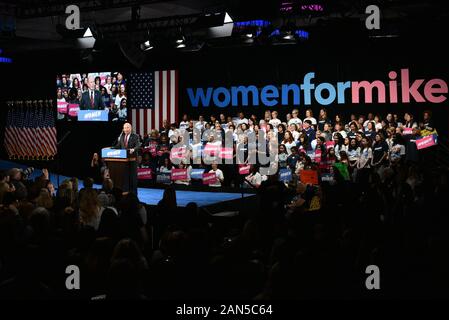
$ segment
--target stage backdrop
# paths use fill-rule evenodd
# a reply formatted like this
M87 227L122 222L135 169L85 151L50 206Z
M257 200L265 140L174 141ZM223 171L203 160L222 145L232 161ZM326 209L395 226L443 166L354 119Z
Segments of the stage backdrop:
M385 87L385 103L379 101L377 89L373 90L372 103L365 103L366 98L362 88L359 103L354 103L351 88L344 91L344 103L338 103L338 92L330 104L326 105L331 117L338 113L347 118L352 112L356 114L398 112L411 111L419 118L424 110L431 109L440 135L447 134L449 119L447 99L439 103L431 102L424 93L425 86L433 79L448 81L449 67L447 61L448 50L434 38L422 38L419 44L415 41L392 42L364 45L354 43L342 45L321 43L313 45L302 44L297 46L265 46L230 48L214 48L206 47L200 52L181 53L175 50L168 52L149 52L147 61L141 69L137 70L123 57L114 50L96 53L91 61L80 59L79 52L39 52L14 57L14 65L0 66L3 74L0 78L4 100L26 100L55 98L54 76L59 73L72 71L87 72L102 70L123 70L129 80L132 73L146 73L153 81L153 104L148 106L137 106L129 109L128 116L139 134L146 133L165 118L171 122L178 120L185 113L196 119L200 115L221 114L234 115L241 109L248 115L254 113L260 117L266 109L278 110L281 119L296 106L303 116L306 108L311 108L316 115L322 105L314 96L319 84L330 83L338 90L338 82L369 81L379 80ZM121 123L65 123L56 123L58 140L69 133L62 145L58 147L58 155L63 163L63 172L70 175L84 176L89 174L90 159L93 153L112 143L121 132ZM270 84L281 90L283 84L305 85L304 76L312 72L314 76L310 83L315 86L310 92L310 105L305 103L304 90L300 88L299 105L294 105L294 95L290 91L287 105L280 102L269 107L262 103L254 105L250 94L248 106L244 106L240 94L234 107L231 102L224 108L211 103L207 107L202 104L194 107L187 91L188 88L213 88L254 85L262 95L262 89ZM426 80L417 87L418 93L425 98L426 102L417 102L416 97L410 96L410 102L403 102L401 69L408 69L410 87L418 79ZM398 103L392 103L390 92L390 71L396 72ZM7 116L6 108L1 111L0 124L5 127ZM427 88L443 90L441 81ZM321 87L322 99L327 99L327 87ZM433 96L448 96L441 92L432 91ZM3 147L0 154L4 158L8 157ZM217 96L222 102L225 94L221 93ZM267 88L264 95L271 93Z

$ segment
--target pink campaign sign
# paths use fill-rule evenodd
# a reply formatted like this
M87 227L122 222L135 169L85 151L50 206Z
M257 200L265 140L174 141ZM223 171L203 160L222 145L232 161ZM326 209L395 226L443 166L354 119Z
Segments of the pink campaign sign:
M244 175L249 174L250 166L248 165L241 165L239 168L239 174Z
M326 149L328 149L334 147L334 143L335 145L334 141L329 141L325 142Z
M171 174L171 180L175 181L176 180L187 180L187 169L172 169Z
M430 135L418 140L416 140L416 145L418 150L424 149L435 145L435 139L433 135Z
M78 113L79 109L79 105L77 104L70 104L68 105L69 113L68 111L69 116L74 117L76 117Z
M233 148L221 148L220 157L220 158L225 159L232 159L233 157Z
M411 128L404 128L403 131L403 135L411 135L413 133L413 129Z
M148 168L138 168L137 172L137 176L139 180L147 180L152 179L152 169Z
M204 153L209 156L218 156L219 151L220 147L218 145L207 143L204 149Z
M173 159L184 159L186 156L186 148L184 147L180 147L182 148L172 148L171 151L170 157Z
M203 184L207 185L216 183L217 181L216 174L214 173L204 173L202 177L203 183Z
M57 103L57 107L58 113L65 114L67 113L67 107L68 103L63 101L58 101Z
M315 161L316 163L320 163L321 161L322 153L320 149L317 149L315 152Z

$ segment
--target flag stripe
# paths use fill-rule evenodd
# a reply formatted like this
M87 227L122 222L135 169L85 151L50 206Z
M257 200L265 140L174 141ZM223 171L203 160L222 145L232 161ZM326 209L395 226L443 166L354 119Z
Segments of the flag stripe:
M163 116L162 117L162 123L164 120L168 120L167 117L167 71L163 71L162 88L162 112Z
M9 108L4 143L10 157L15 156L23 158L30 157L34 158L48 156L53 156L57 153L56 138L56 131L53 110L47 110L44 115L42 108L34 105L27 105L22 107L12 106Z

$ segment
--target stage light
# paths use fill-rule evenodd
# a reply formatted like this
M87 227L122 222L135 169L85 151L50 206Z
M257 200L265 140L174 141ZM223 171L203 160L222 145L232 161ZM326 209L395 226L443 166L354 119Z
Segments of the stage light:
M233 21L229 14L226 12L225 15L224 23L226 24L227 23L232 23Z
M244 35L248 38L252 38L253 36L253 34L252 33L248 33Z
M283 39L288 40L292 40L294 39L294 35L291 31L287 31L287 33L286 31L282 37Z
M177 39L176 42L177 44L181 44L185 42L185 38L183 35L182 37Z
M83 36L85 38L89 37L93 37L93 35L89 26L84 33Z
M146 51L153 49L155 47L151 44L150 40L148 40L146 41L140 45L141 49L141 50Z
M185 48L186 47L185 43L182 43L178 44L176 48L180 49L181 48Z

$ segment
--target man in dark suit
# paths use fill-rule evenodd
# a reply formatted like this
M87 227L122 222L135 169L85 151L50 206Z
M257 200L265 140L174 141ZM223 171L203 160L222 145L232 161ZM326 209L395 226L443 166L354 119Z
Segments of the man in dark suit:
M140 144L140 139L138 135L132 132L132 127L130 123L125 123L123 126L123 130L121 134L118 138L112 148L125 149L129 150L129 153L131 157L135 158L140 150L141 142ZM124 191L128 191L133 192L137 195L137 161L131 161L129 165L130 172L129 183L128 188L124 187Z
M95 89L95 80L91 75L88 79L88 86L90 88L86 91L82 93L82 95L80 103L80 110L99 110L104 109L103 105L102 104L102 99L100 91L96 90Z

